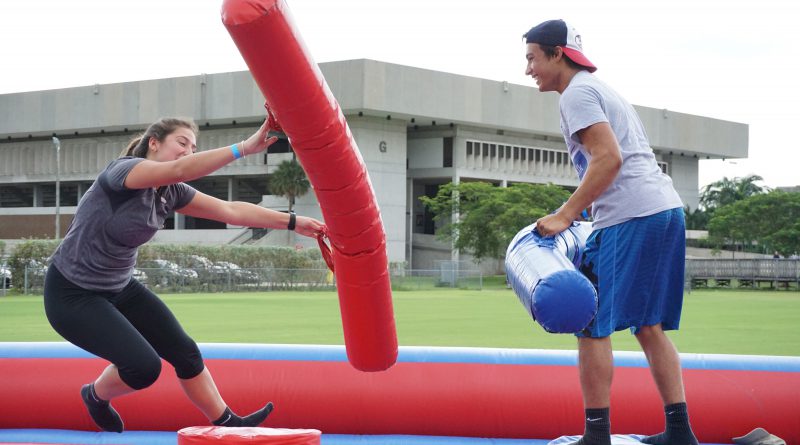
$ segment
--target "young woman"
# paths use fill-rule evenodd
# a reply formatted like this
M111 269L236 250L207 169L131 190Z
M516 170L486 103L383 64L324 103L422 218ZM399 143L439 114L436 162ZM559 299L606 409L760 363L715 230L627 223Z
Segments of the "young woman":
M245 418L234 414L222 399L195 343L184 331L167 306L152 292L132 277L139 247L153 237L171 211L241 226L288 229L311 238L324 233L327 227L321 222L311 218L287 214L244 202L227 202L197 191L184 183L209 174L243 156L265 151L277 138L268 138L267 123L246 140L226 147L196 153L197 126L191 121L166 117L152 124L141 137L132 141L121 157L108 165L81 199L74 218L62 242L53 254L46 278L44 296L46 314L53 328L69 342L112 363L94 381L82 387L81 396L93 420L104 431L123 432L123 421L110 403L111 399L151 386L160 375L162 358L173 366L186 395L213 424L224 426L258 426L273 409L271 402Z

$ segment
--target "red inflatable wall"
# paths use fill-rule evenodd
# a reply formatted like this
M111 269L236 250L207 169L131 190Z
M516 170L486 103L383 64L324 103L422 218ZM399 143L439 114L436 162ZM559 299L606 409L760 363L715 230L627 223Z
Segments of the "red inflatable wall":
M400 362L384 373L361 373L342 361L266 360L235 360L211 359L206 361L222 393L236 412L248 412L259 408L270 399L277 406L265 426L287 428L315 428L326 434L394 434L549 439L583 432L581 395L575 366L513 364ZM684 372L692 424L701 443L729 443L732 437L744 435L755 427L762 427L791 443L800 443L800 372L689 369ZM78 392L81 385L99 373L107 364L99 359L69 358L0 358L0 395L0 428L31 428L96 430L82 405ZM114 401L129 430L172 430L209 423L185 397L168 364L155 386ZM646 367L617 367L612 394L613 433L625 434L652 434L663 430L663 414L657 393Z
M238 48L265 98L272 119L286 133L314 189L329 231L348 358L354 367L363 371L379 371L389 368L397 359L397 343L392 304L385 235L378 207L366 168L339 105L318 68L302 42L285 2L281 0L224 0L222 8L222 20Z

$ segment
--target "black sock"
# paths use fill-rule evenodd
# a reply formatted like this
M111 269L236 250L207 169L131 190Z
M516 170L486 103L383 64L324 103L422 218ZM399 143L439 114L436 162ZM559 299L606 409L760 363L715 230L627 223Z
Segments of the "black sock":
M220 417L211 423L216 426L235 427L254 427L260 425L274 409L272 402L268 402L263 408L245 417L241 417L232 412L228 406Z
M609 408L594 408L585 410L586 417L585 422L585 431L583 436L576 442L572 443L568 445L611 445L610 434L610 419Z
M657 445L698 445L698 441L692 431L689 421L686 402L665 405L666 427L664 432L653 436L648 436L641 440L642 443Z
M96 395L93 383L82 386L81 391L80 390L82 399L92 419L99 428L104 431L121 433L124 429L124 425L120 416L108 401L102 400Z

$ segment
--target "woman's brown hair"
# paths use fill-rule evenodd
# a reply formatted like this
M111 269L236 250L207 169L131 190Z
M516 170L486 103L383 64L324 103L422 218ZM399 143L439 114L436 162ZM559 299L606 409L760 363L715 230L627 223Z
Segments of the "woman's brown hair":
M158 142L163 142L169 134L173 133L178 128L188 128L196 135L199 130L193 120L181 118L162 118L150 125L144 133L132 139L124 150L120 153L120 157L130 156L142 158L146 158L149 147L149 142L151 138L155 138Z

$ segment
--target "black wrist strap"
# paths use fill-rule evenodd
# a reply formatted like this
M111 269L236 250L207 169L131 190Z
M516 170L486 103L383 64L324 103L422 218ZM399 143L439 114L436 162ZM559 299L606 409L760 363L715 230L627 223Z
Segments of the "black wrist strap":
M290 217L289 222L287 228L289 230L294 230L296 225L296 215L294 211L292 211L288 213Z

